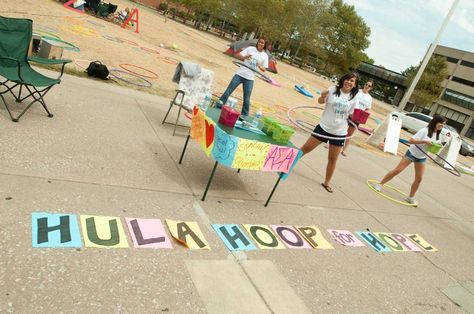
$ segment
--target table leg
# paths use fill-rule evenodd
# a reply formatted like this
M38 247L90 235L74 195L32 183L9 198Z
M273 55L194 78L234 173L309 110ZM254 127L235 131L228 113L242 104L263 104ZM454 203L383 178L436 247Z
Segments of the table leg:
M275 184L264 206L264 207L268 207L267 206L271 199L273 195L273 194L277 187L281 179L280 175L279 174L278 179Z
M179 160L179 164L183 163L182 162L182 158L183 159L186 148L187 148L188 142L190 138L190 134L188 134L186 141L184 146Z
M218 164L217 160L214 165L213 169L209 178L205 191L201 200L204 201L206 197L209 187L211 183L216 169Z
M242 169L238 168L237 173L240 173L240 170Z

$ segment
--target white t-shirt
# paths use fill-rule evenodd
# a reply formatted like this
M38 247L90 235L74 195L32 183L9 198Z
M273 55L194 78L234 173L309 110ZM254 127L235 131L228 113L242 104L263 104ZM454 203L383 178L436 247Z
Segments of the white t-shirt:
M334 93L337 87L333 86L329 88L329 93L325 100L325 106L320 123L320 126L327 132L334 135L344 136L347 135L348 122L347 120L350 114L352 114L357 105L358 101L356 96L350 101L351 93L345 93L340 89L340 96L336 96Z
M358 98L358 104L356 108L363 110L370 109L371 107L372 102L372 98L370 94L368 93L364 93L362 89L360 89L356 97Z
M245 56L251 55L251 58L245 60L243 63L247 66L258 71L257 63L258 64L265 68L268 68L268 56L263 49L260 53L256 47L251 46L246 48L240 52L240 55ZM255 75L253 71L241 65L236 74L246 79L250 80L254 80Z
M411 138L418 140L428 140L435 141L436 139L436 132L437 131L433 132L432 138L428 137L428 129L429 128L425 127L421 129ZM426 155L422 152L421 152L419 148L415 147L415 145L411 144L409 148L410 153L415 157L421 159L426 158ZM415 144L419 147L426 153L427 149L427 144Z

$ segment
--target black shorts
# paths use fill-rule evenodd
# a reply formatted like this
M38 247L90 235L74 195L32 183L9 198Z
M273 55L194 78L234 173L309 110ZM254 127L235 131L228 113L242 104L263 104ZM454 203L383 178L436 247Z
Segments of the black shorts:
M339 135L334 135L327 132L322 129L319 124L318 124L313 131L313 132L312 136L319 140L320 141L325 143L329 142L330 145L334 145L336 146L343 147L345 142L345 139L346 135L341 136ZM343 138L341 139L329 139L318 136L313 133L315 133L331 137Z

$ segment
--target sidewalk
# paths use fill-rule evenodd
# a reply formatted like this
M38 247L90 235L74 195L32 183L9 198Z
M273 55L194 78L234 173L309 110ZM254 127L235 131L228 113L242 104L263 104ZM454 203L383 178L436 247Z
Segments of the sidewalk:
M420 206L415 208L395 204L373 193L366 185L366 179L378 179L398 163L398 157L377 154L352 146L348 158L340 158L333 182L334 194L327 193L320 185L325 172L327 150L320 147L301 161L287 180L280 183L269 206L263 206L276 180L275 173L236 170L219 166L204 203L200 200L214 163L195 142L190 140L182 166L178 161L187 133L183 130L173 137L171 127L160 124L169 105L168 99L88 79L66 75L60 85L53 88L45 98L55 118L48 119L40 106L36 104L17 124L10 121L4 108L0 105L0 253L0 312L37 313L71 312L202 313L407 312L474 312L474 213L472 209L474 177L464 175L458 179L437 166L429 165L418 195ZM198 222L210 247L210 251L188 250L174 241L172 250L118 249L33 249L31 241L31 212L66 213L88 215L170 219ZM230 253L211 227L211 223L285 225L316 225L335 250L259 250L248 252ZM377 253L368 247L358 248L342 247L331 238L326 229L407 233L418 233L440 251L436 252L410 253ZM407 191L413 178L412 168L390 183ZM293 142L299 147L307 135L297 134Z

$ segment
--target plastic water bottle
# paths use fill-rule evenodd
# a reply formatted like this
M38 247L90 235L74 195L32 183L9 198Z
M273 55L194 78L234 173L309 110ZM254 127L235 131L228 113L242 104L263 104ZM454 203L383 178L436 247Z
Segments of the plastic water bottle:
M204 112L208 109L211 102L211 97L210 95L206 95L204 98L204 99L201 105L201 108Z
M235 108L237 104L237 100L235 98L231 97L229 97L226 103L226 105L233 109L235 109Z
M259 108L256 112L252 122L252 126L256 128L258 128L259 124L262 114L262 112L260 108Z

